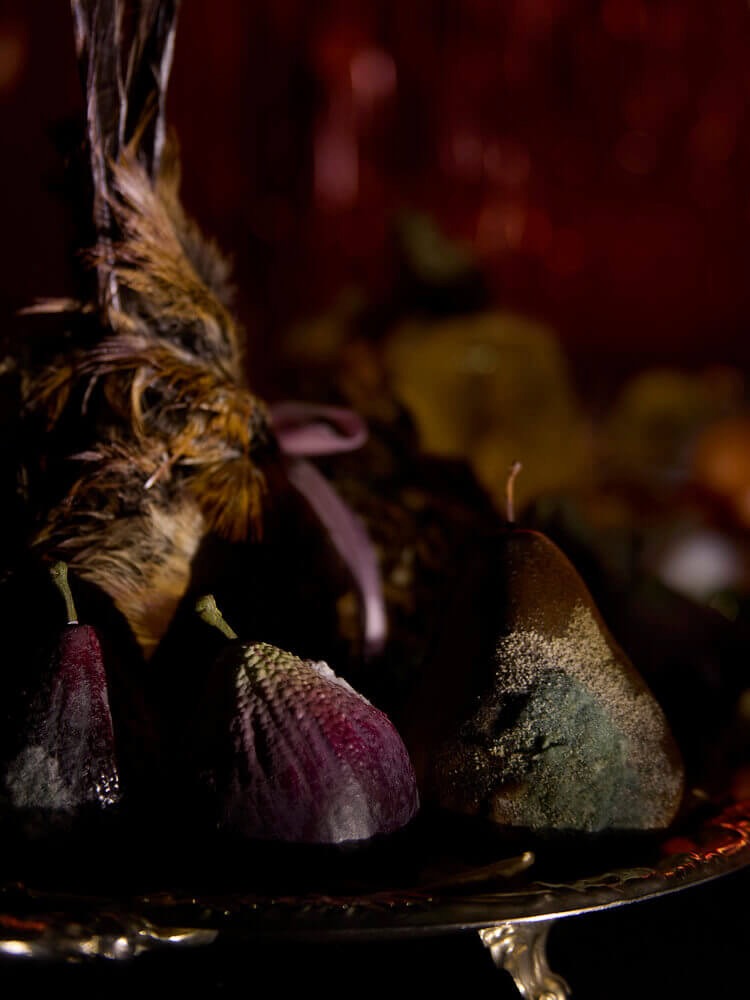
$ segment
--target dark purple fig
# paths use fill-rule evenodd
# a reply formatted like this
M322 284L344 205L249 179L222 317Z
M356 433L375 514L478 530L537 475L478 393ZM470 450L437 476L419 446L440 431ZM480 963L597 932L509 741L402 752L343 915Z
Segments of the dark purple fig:
M26 710L21 721L17 751L6 768L5 779L6 794L14 807L70 813L88 805L106 808L120 800L120 784L106 676L99 637L94 627L79 624L68 584L66 564L58 563L52 569L52 576L65 598L69 622L60 632L48 661L44 663L26 699Z
M376 835L392 833L406 825L419 809L414 771L403 742L388 717L340 678L323 662L307 661L266 643L241 643L221 618L212 597L199 600L198 609L204 618L222 629L233 640L215 663L204 710L217 736L209 769L219 801L219 826L226 831L252 838L311 844L331 844L366 840Z

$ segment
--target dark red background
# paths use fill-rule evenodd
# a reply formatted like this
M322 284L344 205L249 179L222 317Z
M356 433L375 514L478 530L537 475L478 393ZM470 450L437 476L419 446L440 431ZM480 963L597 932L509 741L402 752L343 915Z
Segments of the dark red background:
M389 274L386 235L394 211L407 206L431 210L450 234L474 246L498 302L550 320L559 330L578 374L592 377L664 361L693 365L727 361L750 367L750 259L750 9L744 0L300 0L184 0L170 95L171 118L182 140L185 200L202 224L235 257L240 312L261 355L292 320L327 305L340 288L355 281L377 292ZM50 132L82 108L66 0L0 0L0 323L35 297L65 293L71 287L70 210L55 192L62 169ZM551 959L581 996L714 996L717 990L738 995L747 978L740 956L748 933L734 906L748 887L745 876L666 901L563 922L551 935ZM495 975L477 939L410 943L408 956L397 945L302 951L296 966L280 948L249 957L243 946L160 958L123 969L74 966L63 970L78 996L127 995L149 984L196 987L208 997L238 992L268 973L296 989L316 981L339 997L373 973L372 990L484 987L500 996L515 995L507 979ZM350 158L338 199L316 178L315 161L332 123ZM11 987L59 988L61 969L5 966L2 974Z
M413 206L433 212L448 233L473 245L498 302L553 321L575 363L588 372L673 359L676 363L748 362L750 181L750 10L744 0L661 0L507 0L373 0L310 2L302 0L186 0L182 10L170 96L170 116L179 133L184 156L184 198L201 223L235 259L240 311L261 354L292 319L328 304L342 285L355 282L377 291L387 273L386 235L395 210ZM0 304L4 313L40 295L66 291L70 272L67 209L50 188L61 170L49 129L81 109L68 4L3 0L0 4L0 94L1 177ZM330 155L330 141L344 143L345 172L320 181L315 157Z

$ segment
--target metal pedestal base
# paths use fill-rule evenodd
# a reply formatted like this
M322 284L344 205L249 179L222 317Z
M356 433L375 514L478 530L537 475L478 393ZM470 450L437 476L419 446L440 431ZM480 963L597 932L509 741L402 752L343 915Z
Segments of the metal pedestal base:
M549 930L554 922L550 919L530 922L509 922L480 930L480 937L485 946L489 948L495 965L509 973L524 1000L568 1000L571 993L566 982L550 970L546 956L546 943Z

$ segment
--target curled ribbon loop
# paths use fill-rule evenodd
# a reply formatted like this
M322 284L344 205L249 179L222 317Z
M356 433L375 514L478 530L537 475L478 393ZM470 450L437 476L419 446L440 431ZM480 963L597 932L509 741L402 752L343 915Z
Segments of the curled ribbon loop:
M322 473L307 459L352 451L362 446L368 438L366 424L354 411L343 408L288 401L270 406L271 424L282 452L286 456L289 481L306 500L326 530L332 543L351 573L360 595L363 610L365 654L373 655L382 650L387 636L387 620L378 558L366 528L359 517L341 498Z
M354 411L344 408L289 401L283 401L271 407L272 426L284 455L305 458L330 455L355 450L364 444L368 435L365 423Z

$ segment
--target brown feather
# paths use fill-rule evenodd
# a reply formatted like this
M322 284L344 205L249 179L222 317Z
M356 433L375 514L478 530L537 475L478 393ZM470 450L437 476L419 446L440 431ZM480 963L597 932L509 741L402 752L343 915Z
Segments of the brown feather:
M36 541L46 551L67 561L81 577L106 591L129 623L146 656L150 655L163 636L189 583L192 561L205 531L205 522L198 504L191 494L171 489L168 483L156 483L148 490L145 485L157 470L164 456L114 443L75 457L85 466L63 502L54 509Z
M240 333L229 308L228 264L183 211L179 198L179 164L175 145L164 140L164 102L178 0L113 0L72 0L87 107L86 117L94 195L95 246L86 259L98 276L97 300L70 314L71 331L99 315L98 336L81 336L29 380L25 401L30 412L41 412L54 432L47 447L60 448L53 465L72 470L67 482L40 503L45 513L34 543L51 557L67 559L78 573L107 592L128 621L147 656L161 639L189 582L194 557L208 531L235 541L259 536L267 483L256 457L269 438L266 408L245 386ZM77 457L77 464L59 460Z

